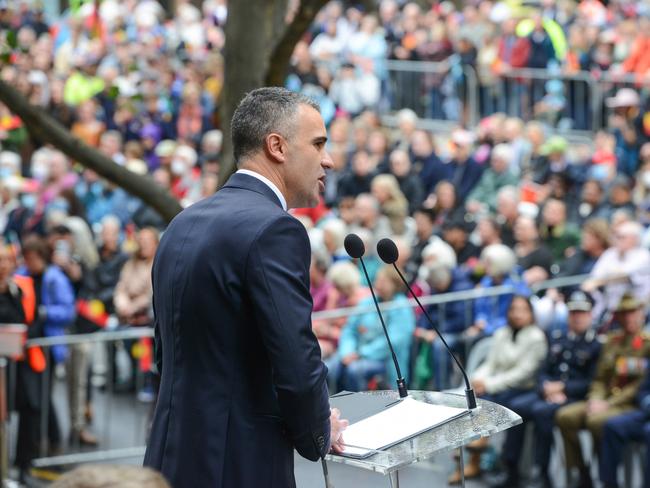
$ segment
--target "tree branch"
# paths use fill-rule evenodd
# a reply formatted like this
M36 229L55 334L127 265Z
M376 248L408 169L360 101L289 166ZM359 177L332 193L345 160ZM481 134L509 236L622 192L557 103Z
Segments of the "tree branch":
M28 130L36 139L50 144L60 150L73 160L90 169L142 200L153 208L168 222L172 220L174 216L182 210L180 204L166 191L155 183L151 177L134 173L119 165L97 150L87 145L75 137L58 122L41 108L31 105L19 91L0 80L0 101L6 104L13 113L20 117Z
M287 75L290 59L296 45L301 38L310 26L319 10L327 3L327 0L301 0L299 8L293 20L284 31L281 38L274 44L274 48L270 58L269 69L265 80L267 86L282 86Z

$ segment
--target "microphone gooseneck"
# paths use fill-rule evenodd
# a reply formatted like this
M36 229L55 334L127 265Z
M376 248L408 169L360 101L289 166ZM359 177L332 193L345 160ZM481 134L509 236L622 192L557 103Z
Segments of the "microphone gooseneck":
M403 282L435 331L463 375L466 387L465 392L468 407L471 411L477 407L476 398L475 394L471 386L465 370L451 350L445 339L413 291L405 278L395 263L399 257L399 253L396 244L391 239L385 238L378 242L377 247L377 252L381 260L388 264L392 264Z
M404 398L408 396L405 379L403 378L399 364L382 315L379 306L375 293L364 262L362 257L365 252L365 247L361 238L357 235L352 233L347 235L344 242L344 246L347 252L352 258L356 258L360 260L365 277L370 289L373 300L389 347L397 374L397 385L400 398Z

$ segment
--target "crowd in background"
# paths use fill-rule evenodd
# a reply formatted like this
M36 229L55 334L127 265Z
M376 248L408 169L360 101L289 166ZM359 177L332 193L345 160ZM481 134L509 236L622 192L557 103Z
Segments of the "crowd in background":
M472 376L478 394L520 410L516 399L541 387L540 401L559 405L586 397L598 357L590 339L581 363L584 385L571 392L545 390L545 382L566 381L559 370L536 379L546 363L561 365L567 337L612 334L641 338L635 351L645 353L645 309L650 300L650 114L646 108L650 73L650 6L649 2L546 0L525 8L516 2L466 2L461 9L446 1L425 9L415 3L381 0L375 13L345 2L328 2L296 47L286 85L318 100L328 127L327 149L334 163L319 207L293 212L307 227L312 244L311 287L315 313L356 306L362 313L334 318L316 314L313 327L329 370L331 390L394 387L394 377L380 323L369 307L372 303L359 263L349 258L342 245L346 233L356 232L366 245L365 263L380 301L406 304L408 296L399 277L376 256L375 245L383 237L393 237L399 249L398 264L420 297L507 286L510 292L427 307L429 314L459 357L466 362L483 339L494 338L487 363ZM225 0L205 0L202 10L182 1L170 18L155 0L104 1L96 13L92 2L84 2L60 18L46 18L37 2L0 2L0 31L16 33L17 47L0 76L84 141L134 173L148 175L186 207L217 190L223 137L216 114L223 85ZM149 327L152 322L150 270L159 237L167 223L153 208L29 134L23 122L0 103L0 227L5 245L0 252L1 322L28 322L30 338L130 327ZM395 126L385 126L380 113L395 100L385 63L387 59L441 61L477 67L482 77L482 119L477 127L457 127L445 134L425 130L413 109L397 110ZM606 128L595 133L589 144L573 144L550 130L567 101L543 85L533 115L501 106L493 88L510 67L548 68L559 75L582 70L636 75L636 83L614 90L606 101ZM44 352L34 349L18 368L20 425L17 464L24 469L39 449L41 382L46 363L66 365L73 442L95 445L98 440L86 426L92 415L89 375L93 360L90 348L57 346ZM426 316L406 306L390 310L384 317L400 363L412 387L442 390L458 386L458 378ZM143 341L129 360L146 377L137 394L145 402L156 395L149 343ZM448 76L426 75L428 96L439 97L434 119L464 108L445 105ZM64 444L54 409L50 408L48 435L52 448ZM584 278L546 287L546 279L579 276ZM642 366L624 382L638 387ZM628 396L621 413L636 407L634 394ZM523 92L536 96L536 86L520 83ZM572 457L571 464L585 476L585 466ZM462 69L452 83L463 86ZM527 356L525 369L517 358Z

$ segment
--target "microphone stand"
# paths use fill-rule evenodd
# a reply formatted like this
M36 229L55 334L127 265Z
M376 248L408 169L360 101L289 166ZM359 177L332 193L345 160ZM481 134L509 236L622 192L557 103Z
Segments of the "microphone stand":
M466 385L465 394L469 410L473 410L477 407L476 398L474 391L471 387L467 374L455 355L451 353L451 350L444 337L440 332L429 315L425 308L424 308L399 269L393 261L393 266L411 294L425 315L430 324L431 324L456 363L462 374Z
M405 381L402 375L400 367L385 325L383 317L379 308L379 305L364 262L362 257L359 257L366 279L369 285L374 303L381 322L381 323L393 360L397 373L397 385L400 398L404 398L408 396L408 393Z

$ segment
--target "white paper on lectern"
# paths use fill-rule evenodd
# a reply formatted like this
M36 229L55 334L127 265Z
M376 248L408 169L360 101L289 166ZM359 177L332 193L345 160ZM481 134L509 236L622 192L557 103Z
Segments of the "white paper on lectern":
M420 402L408 397L398 404L379 413L350 425L343 433L343 439L346 446L343 455L357 456L368 450L379 450L390 446L468 413L466 409L457 408Z

